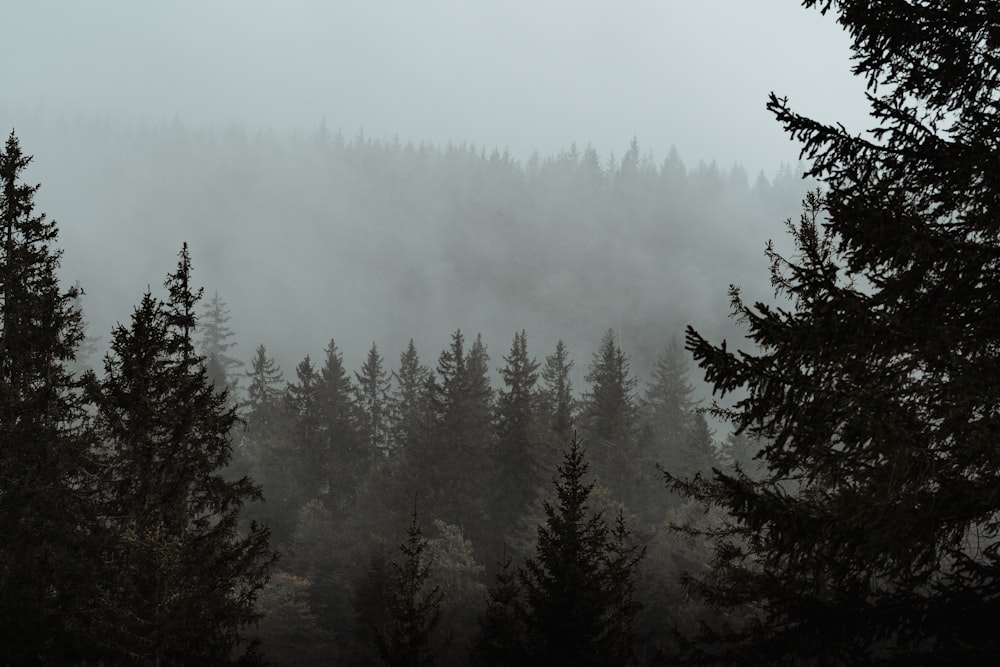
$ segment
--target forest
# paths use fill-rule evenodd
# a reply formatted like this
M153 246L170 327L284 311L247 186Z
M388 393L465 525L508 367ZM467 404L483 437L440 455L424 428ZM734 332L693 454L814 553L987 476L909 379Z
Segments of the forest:
M851 37L855 73L868 81L873 130L861 136L798 114L787 100L772 93L766 107L802 149L803 164L750 183L741 167L685 166L675 151L659 164L633 140L621 158L600 158L590 146L521 164L499 150L352 139L325 130L299 138L202 133L179 126L113 130L90 118L55 125L95 165L62 164L84 220L105 208L104 233L135 247L120 262L147 266L180 233L159 276L131 294L128 314L119 314L121 265L97 261L90 275L71 259L81 241L39 210L45 188L25 179L33 159L12 130L0 155L0 665L320 665L997 664L1000 648L992 623L1000 604L998 305L997 150L1000 125L1000 12L990 3L805 1L801 4L836 19ZM747 254L746 241L772 217L786 217L786 237ZM213 216L244 221L250 237L207 228ZM130 194L131 209L96 184L108 182ZM331 285L331 262L353 279ZM140 230L127 227L137 213L155 223ZM240 307L225 294L258 297Z

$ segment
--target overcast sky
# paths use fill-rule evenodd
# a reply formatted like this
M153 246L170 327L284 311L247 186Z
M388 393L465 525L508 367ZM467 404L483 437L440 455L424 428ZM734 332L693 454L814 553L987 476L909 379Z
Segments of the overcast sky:
M24 113L102 114L113 120L154 123L180 118L185 124L220 126L237 123L251 130L265 128L280 133L312 131L322 121L352 137L362 127L369 136L436 143L463 142L508 149L522 161L535 149L546 156L577 142L620 155L633 135L660 159L674 144L690 165L702 159L772 172L780 162L795 160L798 149L780 131L764 108L769 90L788 96L799 110L864 130L863 85L849 74L848 40L831 17L801 8L796 0L646 0L642 2L423 0L419 2L250 0L143 2L92 0L85 2L4 2L5 35L0 44L4 79L0 121L14 127Z

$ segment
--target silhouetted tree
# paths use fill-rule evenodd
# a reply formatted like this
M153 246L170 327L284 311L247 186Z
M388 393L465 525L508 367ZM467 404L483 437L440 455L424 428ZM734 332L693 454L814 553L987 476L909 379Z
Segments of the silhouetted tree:
M631 375L628 360L616 341L613 329L607 331L585 377L591 388L583 396L580 421L589 442L594 464L599 477L610 489L615 497L627 503L631 500L636 459L637 414L638 410L635 394L637 380Z
M96 553L90 537L95 521L90 467L85 463L91 459L83 406L68 369L83 338L81 312L77 305L78 289L61 290L57 274L61 253L54 247L59 233L55 222L34 211L34 197L39 187L24 184L21 179L32 158L22 153L18 140L12 131L0 153L0 355L0 591L0 663L25 665L67 662L80 657L81 644L89 640L75 635L88 632L87 608L93 604L90 569Z
M1000 472L996 441L1000 426L998 370L1000 253L997 237L999 182L1000 5L989 1L883 3L805 0L804 6L834 9L852 41L854 72L866 78L876 131L866 137L795 114L785 100L772 95L768 106L790 135L803 142L803 155L825 188L806 197L802 218L788 226L796 249L791 259L768 246L774 287L790 301L777 306L744 303L734 289L733 309L757 349L743 354L710 343L690 329L687 344L717 393L741 392L729 415L738 433L765 437L763 479L722 472L711 482L683 487L696 497L716 502L732 515L730 528L720 534L713 571L696 588L714 604L759 611L738 633L705 638L702 653L763 664L991 664L1000 660L1000 641L991 620L998 615Z
M541 482L545 461L540 458L537 430L537 399L536 390L538 363L528 357L525 331L515 334L509 356L504 357L506 364L499 372L506 388L498 391L496 411L496 448L495 462L496 478L492 489L495 496L491 509L493 542L503 538L512 528L516 519L532 504Z
M411 338L406 349L401 355L399 370L394 373L396 387L391 399L392 429L393 448L404 449L418 437L429 420L427 388L430 372L426 366L421 365L418 353Z
M430 565L424 553L428 545L418 521L418 513L414 508L406 540L399 545L403 558L402 563L392 562L393 575L389 590L390 621L377 631L376 640L380 657L384 664L393 667L417 667L433 665L437 654L442 647L432 645L432 637L441 617L442 592L436 587L428 587L427 582L430 572Z
M623 644L623 637L631 638L630 628L637 608L632 597L631 578L637 559L625 543L627 533L623 521L613 537L602 514L591 510L589 503L594 483L584 481L588 468L582 448L574 437L555 480L556 504L544 503L546 522L537 529L536 556L527 560L520 577L523 588L530 664L624 665L633 663L634 646Z
M168 301L161 303L146 292L129 325L116 327L101 381L91 381L90 392L97 407L96 424L109 449L107 476L110 484L106 521L117 536L101 572L101 610L114 630L106 640L109 658L135 664L179 663L227 664L246 648L246 629L260 618L255 602L258 593L267 582L274 557L268 546L268 530L252 523L241 536L238 522L244 502L260 500L260 488L249 479L226 480L221 473L232 456L231 432L237 416L227 397L208 380L203 357L194 353L195 307L201 292L190 287L191 265L186 244L176 271L167 278Z
M360 428L363 447L369 456L385 456L390 445L389 397L390 377L383 367L383 359L373 342L360 373L355 373L356 383L356 401L361 420Z
M518 667L528 664L528 637L518 572L509 555L505 554L499 565L493 585L489 588L486 608L479 620L479 632L473 645L472 658L474 664L484 667Z

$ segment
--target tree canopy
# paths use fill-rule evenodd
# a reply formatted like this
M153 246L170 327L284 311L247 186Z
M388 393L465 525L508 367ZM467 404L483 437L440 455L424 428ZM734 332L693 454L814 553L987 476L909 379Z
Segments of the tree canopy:
M1000 642L987 619L996 618L1000 597L996 588L1000 565L1000 462L998 458L1000 305L995 296L1000 277L998 147L1000 139L1000 6L984 0L959 3L827 1L806 0L803 5L834 12L851 37L855 73L867 79L874 130L865 136L797 114L787 100L772 94L768 107L785 130L797 140L823 188L807 196L800 219L787 225L796 249L789 257L768 246L773 285L788 304L745 303L734 288L733 309L757 350L739 353L688 330L687 344L720 397L741 391L724 413L740 432L764 438L761 480L730 472L683 488L694 496L720 505L732 515L729 527L720 531L712 574L699 580L696 589L719 605L760 610L735 633L706 638L701 654L760 663L822 659L836 664L885 663L986 664L1000 660Z

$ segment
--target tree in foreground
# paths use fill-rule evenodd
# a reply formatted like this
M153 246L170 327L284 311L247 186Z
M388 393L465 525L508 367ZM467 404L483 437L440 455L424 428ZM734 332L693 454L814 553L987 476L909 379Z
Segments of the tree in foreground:
M89 531L83 527L93 519L87 472L88 447L80 397L68 368L83 337L81 312L77 306L78 290L61 290L56 273L61 253L54 248L58 233L56 224L34 210L34 196L39 187L20 182L31 157L23 154L17 139L12 132L0 155L0 403L0 664L56 663L72 659L75 641L69 637L87 627L81 611L90 605L88 586Z
M990 0L949 3L916 0L888 3L804 0L804 6L836 11L852 40L856 73L867 78L876 131L866 139L798 115L773 94L768 106L813 162L809 173L826 183L823 192L808 195L800 221L789 225L796 252L789 259L769 246L773 284L790 306L746 305L734 289L732 306L758 351L738 354L688 331L687 345L719 395L746 392L727 413L739 432L765 438L759 482L734 472L682 487L696 498L715 502L731 514L730 526L719 533L712 574L697 581L695 589L716 605L760 612L738 632L702 638L698 658L773 664L812 661L834 664L996 664L1000 659L1000 639L992 622L1000 613L1000 380L1000 179L1000 6Z
M239 534L239 516L245 502L261 499L259 487L247 478L229 481L222 474L232 455L231 434L236 415L226 396L208 378L203 357L194 353L195 307L200 293L190 287L190 258L184 245L177 271L167 279L168 299L162 303L147 293L134 312L130 326L115 329L103 379L89 378L89 393L97 409L95 422L106 448L106 521L113 534L100 576L102 595L97 615L106 623L101 640L108 660L125 664L228 664L246 644L248 626L260 619L255 600L268 579L274 557L268 546L268 531L252 523L245 534Z

